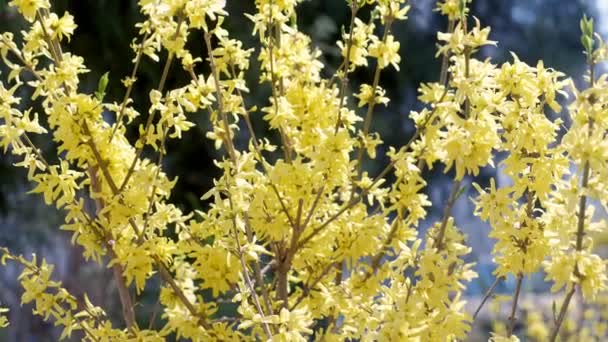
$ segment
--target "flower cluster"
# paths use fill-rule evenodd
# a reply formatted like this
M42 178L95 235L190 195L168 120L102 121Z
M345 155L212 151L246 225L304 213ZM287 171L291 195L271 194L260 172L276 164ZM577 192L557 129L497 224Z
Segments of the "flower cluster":
M407 18L407 0L347 0L352 19L337 45L343 60L335 74L327 79L319 48L296 25L297 0L255 0L255 13L249 15L260 49L247 48L222 27L226 13L224 0L139 0L144 20L136 25L140 32L131 45L135 54L132 73L122 80L126 90L122 103L105 99L106 76L102 77L95 95L80 91L80 77L88 72L84 59L63 50L76 29L73 16L52 13L50 1L10 1L29 23L19 45L10 32L0 35L0 55L11 72L0 85L0 147L21 159L15 165L26 169L33 193L41 193L46 203L66 211L64 230L69 231L86 256L113 269L125 325L114 323L86 298L77 299L51 279L52 266L2 251L5 257L22 265L23 303L35 302L34 313L65 327L63 337L82 329L87 340L159 341L163 339L304 341L308 340L415 341L465 340L475 317L465 311L465 285L478 275L464 258L472 251L451 213L463 190L462 183L486 166L493 166L497 151L507 154L501 165L514 184L486 189L477 184L476 214L491 224L498 281L512 274L519 279L508 331L495 333L494 341L511 340L522 278L543 268L556 291L565 286L569 292L562 306L564 316L575 287L581 288L586 301L596 300L607 285L606 262L592 252L592 240L586 233L600 227L586 198L593 198L608 208L607 76L594 77L594 65L606 55L603 42L594 50L588 22L583 27L591 73L589 89L577 93L569 109L573 123L561 140L558 134L563 121L550 119L547 110L561 111L558 99L567 85L564 75L543 65L529 66L513 55L513 61L500 65L474 58L480 47L496 44L489 39L490 29L468 15L467 0L439 0L437 10L448 17L448 31L438 33L441 80L421 85L419 98L428 108L410 114L418 131L405 146L388 148L389 164L377 175L370 175L362 166L366 158L374 159L383 139L371 129L377 105L390 103L379 81L387 69L399 70L400 45L391 28ZM205 136L226 153L214 163L222 172L202 199L211 203L207 210L185 213L169 201L176 179L170 179L162 170L168 139L179 139L194 126L193 113L205 112L211 125ZM454 185L441 218L425 231L422 226L431 202L423 192L427 184L423 171L439 162L454 173ZM162 65L159 85L148 91L150 104L146 113L138 113L129 95L137 84L138 66L145 57ZM133 289L137 296L148 291L158 291L165 326L157 332L139 328ZM259 111L247 105L247 77L252 57L259 61L259 85L270 94ZM29 136L48 135L57 144L57 159L46 160ZM373 78L349 95L349 75L373 64ZM276 141L257 137L250 118L258 114L277 135ZM188 49L189 38L202 35L206 56L194 56ZM42 103L40 114L20 107L25 91ZM139 115L147 114L133 143L126 137L127 129ZM235 144L235 135L246 126L250 144L240 151ZM187 74L187 83L174 85L167 81L170 72ZM219 306L227 302L236 307L233 317L219 317ZM366 23L358 15L364 10L372 15ZM160 290L151 288L157 275L161 279ZM559 332L562 314L552 331ZM388 174L396 180L386 184Z

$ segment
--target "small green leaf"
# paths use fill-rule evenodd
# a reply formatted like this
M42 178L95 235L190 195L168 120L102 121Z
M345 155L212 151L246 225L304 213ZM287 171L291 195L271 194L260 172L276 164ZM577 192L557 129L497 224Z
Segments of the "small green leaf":
M581 39L586 52L590 55L593 50L594 41L593 41L592 37L588 36L583 36Z
M95 93L95 95L99 101L103 101L104 96L105 98L105 93L107 86L109 82L109 72L105 72L99 80L98 85L98 89Z
M588 36L592 36L593 32L594 22L592 18L591 19L584 15L580 22L580 28L583 35Z
M586 29L585 34L590 37L592 37L594 32L594 21L591 17L591 19L587 19L586 25Z

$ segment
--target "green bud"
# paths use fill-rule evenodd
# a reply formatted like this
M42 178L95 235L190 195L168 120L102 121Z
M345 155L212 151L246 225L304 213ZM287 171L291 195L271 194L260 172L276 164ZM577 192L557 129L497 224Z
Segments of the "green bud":
M594 47L594 20L584 15L579 24L581 31L581 42L584 48L587 55L589 56L592 54Z
M95 93L96 96L99 101L102 101L105 96L105 92L108 84L109 82L109 72L105 72L99 80L98 85L98 89Z
M591 53L593 50L594 41L593 40L591 36L583 36L581 39L582 43L584 48L587 53Z
M579 23L579 26L583 36L584 36L587 28L586 22L587 20L586 13L581 19Z
M586 22L585 35L592 37L594 32L594 22L592 18L587 20Z

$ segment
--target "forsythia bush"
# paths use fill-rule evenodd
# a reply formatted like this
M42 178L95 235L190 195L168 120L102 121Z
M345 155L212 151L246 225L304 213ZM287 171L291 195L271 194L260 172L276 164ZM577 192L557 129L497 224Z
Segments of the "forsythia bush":
M608 58L608 47L593 31L593 21L582 20L582 40L589 66L588 87L579 90L561 73L538 62L534 67L523 63L514 54L511 62L500 65L473 57L480 46L496 44L489 39L490 29L468 15L467 0L440 0L436 8L448 18L448 29L438 34L441 80L421 85L419 98L427 108L410 114L418 131L406 145L389 150L390 163L376 176L362 171L362 161L375 158L382 137L369 130L375 110L389 101L379 83L382 71L399 68L399 43L390 30L408 15L407 0L346 0L352 19L338 44L344 60L334 76L324 79L320 53L295 24L297 0L255 0L257 12L247 15L260 42L256 50L244 46L223 28L225 0L139 0L145 18L133 43L133 73L123 79L126 92L120 104L104 98L105 76L95 94L79 92L80 75L88 72L83 59L64 49L77 26L71 14L53 14L49 0L14 0L10 2L30 25L18 43L12 33L1 34L0 53L10 72L0 84L0 147L18 157L37 194L67 213L62 229L73 232L73 242L84 248L85 257L112 268L125 322L111 322L104 310L85 298L77 298L52 279L53 265L2 249L2 260L21 264L22 303L34 303L34 313L63 328L62 338L77 333L89 341L159 341L174 337L202 341L214 340L333 341L441 341L466 339L477 313L466 312L463 291L476 274L463 257L472 251L450 214L468 176L493 163L498 152L507 156L501 162L512 183L498 189L493 179L488 189L476 183L475 214L492 224L496 284L511 275L517 282L516 292L508 298L510 314L492 336L492 341L517 341L514 331L522 281L532 273L543 270L554 291L564 290L563 299L556 301L552 318L546 311L528 315L528 336L537 340L576 339L572 328L564 329L573 296L579 290L591 310L584 323L589 338L606 339L608 314L606 261L594 253L591 232L607 228L605 222L594 220L592 200L608 208L608 76L595 74L596 64ZM206 134L226 156L215 163L223 172L204 198L213 200L210 210L185 213L168 201L174 182L161 169L168 139L178 139L194 125L188 118L196 112L207 112L213 128ZM139 114L129 96L136 85L139 63L146 57L162 64L162 78L156 89L149 90L150 106L135 142L125 138L126 129ZM158 332L137 325L135 299L153 286L155 274L162 280L159 300L166 323ZM421 170L439 165L455 170L454 186L447 203L431 203L423 191L427 184ZM244 79L253 58L260 62L259 82L273 91L260 111L244 102L249 86ZM362 84L354 99L348 96L348 78L356 69L374 66L372 84ZM57 145L57 158L46 160L30 138L33 134L50 134ZM280 137L280 144L255 136L249 117L259 114ZM420 224L429 205L444 206L444 217L423 233ZM194 31L202 31L206 56L193 56L186 47ZM41 103L42 114L22 107L19 95L24 87L32 88L33 98ZM164 82L171 72L185 72L192 81L169 90ZM249 148L237 150L234 139L240 126L249 129ZM238 309L233 317L217 317L219 301L233 302ZM562 119L552 119L548 111L562 112L560 103L569 93L574 95ZM357 17L368 6L372 17L367 23ZM363 119L355 113L356 105L366 108ZM155 151L155 158L143 158L146 148ZM385 183L388 174L394 174L395 182Z

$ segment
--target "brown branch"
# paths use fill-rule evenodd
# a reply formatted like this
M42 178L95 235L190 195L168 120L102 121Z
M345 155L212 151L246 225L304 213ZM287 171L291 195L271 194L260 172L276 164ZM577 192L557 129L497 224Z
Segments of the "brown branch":
M474 322L484 305L493 293L495 289L500 282L500 281L504 280L504 277L500 276L502 277L497 277L493 284L491 286L486 292L481 302L475 311L472 317Z
M148 330L152 330L153 329L156 318L161 307L160 302L160 295L154 306L154 309L148 325Z
M152 256L159 268L162 279L170 285L174 292L186 307L194 316L199 317L199 325L203 326L204 328L209 329L210 327L209 323L196 310L193 305L181 290L174 280L164 264L157 256L153 255ZM107 183L108 183L115 197L119 195L116 185L100 155L85 121L83 126L85 131L89 136L89 140L87 142L91 147L98 164L103 173ZM141 236L141 231L132 217L127 220L138 236ZM122 199L118 198L120 203L124 203Z
M265 172L268 173L255 132L252 125L242 92L237 88L237 94L240 98L245 113L244 118L253 142L254 148L258 156L261 165ZM274 314L271 301L264 280L263 273L258 259L254 263L254 274L256 278L256 282L259 284L266 309L270 316ZM248 242L253 244L254 238L248 213L244 213L245 227ZM197 81L198 79L191 67L190 70L189 68L190 74L193 80ZM237 75L233 64L231 62L230 66L232 75ZM278 191L274 193L278 195ZM283 200L279 197L279 201Z
M136 147L136 151L133 159L131 163L128 171L124 179L119 188L119 192L122 193L127 185L135 170L137 163L143 152L143 148L145 144L143 140L144 140L152 124L156 114L156 110L149 114L147 119L143 134L139 138L141 145ZM174 58L174 53L170 50L165 64L163 70L157 89L158 92L162 93L164 89L166 80L171 66ZM176 39L183 23L184 17L179 15L178 20L178 24L176 30L172 39Z
M304 221L304 222L301 226L301 230L303 231L308 225L313 216L314 212L317 207L324 190L325 185L323 184L317 191L315 198Z
M517 283L511 310L511 313L509 317L509 323L507 336L510 337L512 336L515 326L516 322L516 318L515 316L518 304L519 297L521 292L521 288L523 280L523 275L524 274L520 273L517 276Z
M219 73L216 66L211 43L211 35L209 32L205 32L204 39L208 53L212 76L214 80L217 99L218 108L223 126L224 132L223 136L223 141L226 146L226 149L233 163L236 165L236 155L234 146L232 140L232 136L228 119L226 112L224 110L223 96L220 82Z
M459 193L462 180L456 180L453 185L453 188L449 198L445 210L444 208L443 218L440 227L438 236L434 243L434 247L440 250L444 248L443 241L448 220L451 215L451 211L457 199ZM471 49L466 45L464 50L465 64L465 78L470 77L470 65ZM471 108L469 99L465 97L464 102L464 119L469 119ZM463 25L463 29L465 36L467 33L467 25L466 18L462 17L461 21ZM444 82L447 84L450 76L446 74ZM449 88L445 85L445 92Z
M585 233L585 220L587 203L587 196L583 192L579 200L579 211L577 217L576 250L578 252L582 251L583 247L583 240ZM560 312L560 318L556 323L551 333L551 337L550 341L555 341L560 329L571 299L573 294L574 294L576 283L572 285L572 290L567 294ZM585 190L588 186L589 179L591 170L589 161L585 160L583 164L583 177L581 181L581 189ZM593 88L595 84L595 65L591 58L588 61L590 72L590 87ZM589 113L588 134L588 138L592 136L594 120ZM574 273L575 277L581 280L582 276L578 268L578 264L575 264Z
M575 292L575 288L576 287L572 286L571 290L568 292L565 298L559 313L557 321L556 320L555 325L551 332L550 336L549 341L553 342L556 341L561 326L565 318L568 308L570 302Z
M113 273L116 283L121 303L123 317L125 321L128 330L132 331L137 325L135 318L133 302L124 278L124 270L118 262L113 265ZM37 19L40 23L47 43L51 49L54 59L55 64L59 66L62 61L62 54L60 44L55 40L51 38L46 29L44 20L48 13L38 10L37 15ZM100 184L97 179L97 168L100 167L106 178L110 179L108 170L101 157L91 137L89 141L98 162L98 167L90 166L91 187L94 192L101 192ZM113 247L107 241L107 235L106 239L102 238L112 258L117 258ZM85 121L83 121L83 128L90 137L90 131ZM95 200L99 210L103 207L103 203L99 200ZM26 135L26 140L33 146L31 140ZM100 231L97 235L103 235ZM68 90L66 85L66 92ZM37 77L41 80L40 76Z
M53 62L58 65L62 62L62 56L59 45L52 39L48 32L46 28L45 20L47 13L40 9L38 9L36 13L36 20L39 22L42 29L44 39L48 46L53 57Z
M278 83L280 93L280 97L284 95L284 86L282 76L278 81L275 74L274 48L274 40L269 38L269 42L267 47L269 51L269 61L271 80L271 86L273 101L274 99L275 114L278 114L278 102L279 96L277 93L276 84ZM292 153L291 143L288 136L281 124L279 130L283 148L285 160L290 164L292 160L291 152ZM272 6L273 0L270 0L269 15L268 24L270 33L274 28L275 39L280 49L281 33L279 25L275 25L272 15Z
M434 242L433 247L441 250L445 247L444 244L445 229L446 231L448 221L451 216L451 212L454 205L457 199L460 190L461 180L453 182L453 188L448 199L443 215L442 220L436 240Z
M124 277L124 269L120 263L116 262L112 267L114 279L115 280L121 304L122 313L128 330L132 331L136 325L133 301ZM101 185L97 176L98 174L99 166L89 166L89 175L91 182L91 190L96 193L101 193ZM101 199L95 199L95 203L97 207L97 216L104 206L104 204ZM107 243L111 259L117 259L117 256L113 248L110 243ZM107 241L111 239L107 231L103 237L103 241Z
M373 256L370 265L370 269L366 273L363 282L367 281L376 271L379 267L381 263L382 259L385 255L391 244L394 238L399 227L399 222L402 218L398 217L393 220L391 225L391 229L384 242L379 252Z
M274 315L273 309L263 276L264 272L261 267L258 259L254 263L254 274L256 278L256 282L258 283L260 287L267 312L271 315ZM253 233L251 229L249 217L247 213L244 214L245 224L245 228L247 236L248 241L250 244L253 243Z
M347 45L346 55L342 64L343 66L343 75L339 92L339 96L340 100L338 107L338 118L334 130L334 135L336 135L341 125L342 108L344 104L345 100L345 92L349 81L348 76L349 71L350 67L350 57L353 44L353 37L355 24L355 20L357 13L359 9L357 1L351 1L351 11L350 30Z
M22 55L20 50L13 49L8 50L11 51L18 59L23 65L26 69L28 69L39 82L43 82L44 81L37 71L35 70L33 65L25 60ZM0 35L0 38L2 41L6 46L10 46L9 42L4 39L4 38L5 37Z
M9 249L4 247L0 247L0 254L4 254L9 257L9 259L30 271L33 272L32 276L38 276L41 272L39 266L34 263L28 264L26 259L21 255L18 256L13 254ZM82 317L74 319L74 320L83 330L90 339L94 341L99 341L98 337L93 334L89 328L87 324L83 324L83 320ZM85 306L83 308L85 312L99 324L99 318L95 315ZM66 290L68 297L76 303L76 298L72 295L64 288L59 287L56 289L62 290ZM65 322L61 323L56 319L58 315L52 314L53 318L55 318L55 326L60 324L65 325ZM73 311L71 305L66 308L62 307L63 311L69 312ZM56 304L61 307L61 304L65 304L65 302L61 303ZM47 322L47 317L43 319ZM37 313L34 311L35 315Z
M443 55L442 60L442 65L440 73L440 82L443 86L447 88L448 86L449 79L449 75L448 71L450 55L450 51L449 50ZM455 26L455 20L451 19L450 19L448 23L448 33L451 34L454 32Z
M365 192L365 190L362 194L354 198L350 201L337 212L316 228L307 236L298 242L297 245L296 250L299 250L301 248L330 224L341 216L345 212L359 203L360 200Z
M245 279L245 283L249 290L253 299L255 307L260 315L262 320L262 324L263 328L269 339L272 339L272 332L271 332L268 324L265 320L265 314L262 308L254 286L249 275L248 268L244 258L242 248L239 239L236 218L236 214L234 213L234 209L231 195L229 192L228 197L230 208L233 212L231 214L231 218L233 230L234 235L237 246L237 252L243 271L243 275Z
M163 281L167 282L177 296L180 300L186 307L191 314L193 316L198 318L197 324L208 330L212 328L206 318L199 313L194 306L185 295L179 286L175 281L172 276L169 272L167 268L157 256L153 256L159 270L160 275Z
M143 38L141 43L138 48L134 66L130 78L131 82L128 86L122 101L121 106L119 112L117 116L116 123L113 129L109 139L109 143L111 143L119 127L122 122L125 112L126 107L135 83L135 78L137 74L143 54L144 46L149 34L150 33L146 32Z
M268 174L269 172L262 155L260 147L249 117L249 113L246 107L243 95L241 91L237 88L237 94L240 98L245 113L244 117L253 142L255 151L258 156L261 165L265 173ZM296 230L296 223L288 211L287 206L276 185L269 179L269 183L279 202L282 210L286 216L292 229ZM214 60L210 58L210 69L217 70ZM223 112L223 105L219 108L221 101L219 96L218 98L218 105L220 112ZM221 97L221 91L216 81L216 91ZM231 71L232 75L236 74L234 67L231 63ZM214 75L218 73L216 71L212 71ZM233 160L235 167L237 161ZM194 75L194 80L199 79ZM234 152L234 147L231 143L233 150Z
M323 279L336 264L332 262L327 265L323 270L315 279L310 282L308 282L304 285L302 294L298 297L294 303L289 309L291 311L295 309L309 294L311 290L315 288L318 283Z
M349 209L353 207L368 193L395 167L397 160L392 160L373 180L371 184L368 187L364 188L358 196L351 198L351 200L335 214L329 218L318 227L313 230L306 238L298 243L298 250L328 225L338 218ZM414 141L420 137L421 133L431 121L434 117L438 107L435 106L421 125L416 131L415 133L401 149L402 151L406 151L410 148ZM440 103L444 99L447 94L447 88L446 88L440 99Z
M376 93L380 80L380 76L382 69L379 62L377 63L373 78L371 103L369 103L366 115L364 121L363 133L360 137L360 145L358 146L357 161L356 165L357 169L356 179L360 179L361 175L362 164L365 152L364 141L365 138L368 134L371 127L371 124L376 103ZM392 17L387 17L386 25L382 40L382 44L386 43L388 37L390 33L392 22Z
M128 330L131 332L136 325L134 307L130 292L126 284L124 277L124 270L122 266L118 263L114 263L112 267L114 279L115 278L121 304L122 314L126 324ZM111 258L116 258L115 253ZM112 255L115 252L111 251Z
M166 153L165 147L166 137L168 133L168 128L164 128L161 140L161 144L158 158L157 163L157 167L152 183L152 189L149 195L148 200L149 205L145 217L143 226L138 237L139 244L143 242L145 232L148 225L149 219L152 213L152 210L155 203L155 196L157 189L157 181L160 175L161 170L164 156Z

